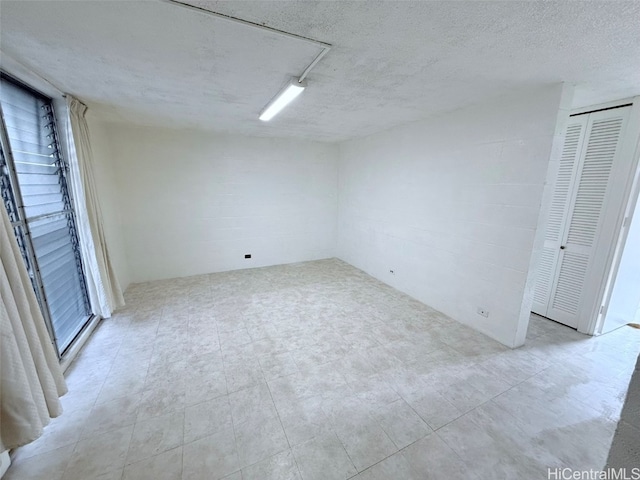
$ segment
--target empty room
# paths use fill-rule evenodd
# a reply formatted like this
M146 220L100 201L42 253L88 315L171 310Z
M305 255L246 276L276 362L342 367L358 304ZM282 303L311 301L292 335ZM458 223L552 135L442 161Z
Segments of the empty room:
M640 478L640 213L635 212L640 192L640 2L431 1L0 0L0 477L4 480L350 480Z

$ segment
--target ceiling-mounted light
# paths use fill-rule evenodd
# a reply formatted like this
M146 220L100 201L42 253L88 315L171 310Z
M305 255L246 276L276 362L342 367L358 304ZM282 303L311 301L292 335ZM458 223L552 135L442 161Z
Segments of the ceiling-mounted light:
M300 94L305 89L307 85L306 81L300 81L296 78L292 78L285 86L266 106L259 115L259 119L263 121L269 121Z

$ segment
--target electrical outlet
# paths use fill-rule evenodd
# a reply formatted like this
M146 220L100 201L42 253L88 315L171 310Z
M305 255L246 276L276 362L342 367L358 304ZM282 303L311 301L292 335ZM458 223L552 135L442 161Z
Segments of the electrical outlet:
M480 315L488 318L489 316L489 311L481 307L478 307L477 309L477 313Z

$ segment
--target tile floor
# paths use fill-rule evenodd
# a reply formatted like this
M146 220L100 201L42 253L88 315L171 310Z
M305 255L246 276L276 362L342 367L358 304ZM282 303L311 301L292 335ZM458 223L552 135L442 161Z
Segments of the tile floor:
M533 315L526 346L512 351L381 283L337 259L131 285L127 292L127 307L101 324L66 375L70 392L62 398L66 413L51 422L41 439L17 451L6 480L222 479L441 479L546 478L547 467L602 468L640 347L640 331L626 327L599 338L590 338Z

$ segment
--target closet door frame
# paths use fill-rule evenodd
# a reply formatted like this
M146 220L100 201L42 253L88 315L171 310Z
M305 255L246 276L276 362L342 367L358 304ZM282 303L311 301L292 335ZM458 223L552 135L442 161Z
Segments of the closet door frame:
M623 135L618 158L624 160L615 162L611 174L610 183L613 187L608 191L601 214L601 220L593 247L592 257L587 270L580 308L577 329L580 332L592 335L596 334L596 326L602 323L611 294L611 277L618 269L622 251L619 245L626 233L623 229L624 218L628 211L632 188L637 175L640 152L640 96L634 98L582 109L571 114L575 114L619 106L632 103Z
M604 234L605 214L608 204L611 200L616 171L623 167L622 147L627 129L630 110L628 106L579 115L584 126L584 135L582 139L582 144L577 151L573 178L562 228L557 246L556 268L553 274L547 313L548 317L573 328L579 328L580 321L584 316L584 305L589 302L589 298L585 294L590 284L603 276L591 271L597 252L597 244L600 237ZM590 245L584 244L585 238L579 238L575 243L570 237L579 195L583 188L582 181L584 171L587 167L587 156L591 149L590 145L595 123L608 122L622 116L620 128L615 145L614 155L611 159L610 170L605 182L601 184L604 188L601 205L594 228L592 240ZM570 272L580 268L580 262L584 262L584 273L582 277L575 277L576 283L580 279L581 289L578 293L575 313L571 313L560 307L554 307L560 286L561 276L565 266ZM573 260L565 259L566 255L571 255ZM568 293L564 285L564 296ZM599 146L594 146L595 151L599 150ZM578 228L578 233L583 229Z

